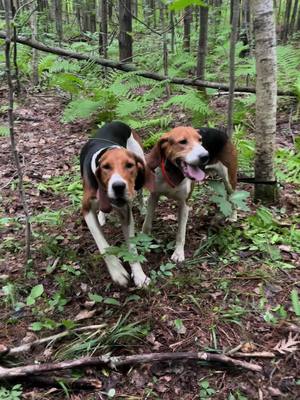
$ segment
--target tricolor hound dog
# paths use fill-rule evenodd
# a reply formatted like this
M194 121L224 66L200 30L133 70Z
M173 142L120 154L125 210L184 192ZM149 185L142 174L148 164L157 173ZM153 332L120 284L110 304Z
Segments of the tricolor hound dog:
M103 256L109 272L114 282L122 286L127 286L129 275L115 255L104 254L109 245L103 235L101 227L105 222L104 213L109 213L113 208L117 211L120 217L123 233L130 251L136 252L136 248L128 240L134 236L134 224L131 204L137 190L141 189L145 185L151 189L151 175L154 183L154 175L146 166L144 154L136 135L132 133L130 127L120 122L113 122L105 125L97 131L95 138L89 140L82 149L80 156L80 162L84 193L82 203L83 216L100 252ZM135 286L141 287L147 285L150 281L143 271L139 262L132 262L130 265ZM97 210L100 211L97 219Z
M146 157L148 167L155 171L155 190L149 196L147 214L143 226L143 232L149 234L151 233L154 211L158 202L160 195L164 195L178 202L178 230L176 238L176 247L171 259L176 262L181 262L185 259L184 250L186 231L186 227L189 209L187 205L187 201L193 189L193 181L203 181L207 172L216 171L224 182L228 194L230 194L235 190L237 178L237 156L235 147L227 136L225 132L210 128L205 128L195 129L191 127L178 127L165 134L164 134Z

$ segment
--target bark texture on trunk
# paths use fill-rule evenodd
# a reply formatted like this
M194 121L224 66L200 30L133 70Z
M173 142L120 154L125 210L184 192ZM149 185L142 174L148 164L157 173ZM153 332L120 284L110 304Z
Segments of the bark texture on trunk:
M54 0L55 21L56 31L57 32L59 45L61 46L61 45L63 38L63 30L62 11L62 1L60 0Z
M107 33L108 35L108 28L107 17L108 15L107 0L101 0L101 12L100 10L101 18L100 26L99 41L99 54L103 56L105 58L107 58L107 54L108 38Z
M276 120L277 92L277 87L276 74L277 70L276 65L276 37L273 7L273 0L252 0L252 7L254 18L255 50L257 78L256 79L256 144L255 167L255 179L265 181L275 181L273 161L275 148ZM255 187L255 200L259 200L265 203L271 203L276 201L277 184L257 184Z
M229 61L230 77L229 81L230 81L228 104L228 112L227 133L231 138L233 130L233 114L234 100L235 78L235 52L236 44L238 33L238 20L239 16L240 0L233 0L232 28L231 32L230 43L230 54Z
M38 50L36 49L32 49L32 82L35 87L39 84L38 67ZM31 31L32 32L31 37L33 40L37 40L37 13L35 7L36 7L34 3L31 3L30 7L31 9L30 23Z
M205 66L207 50L208 20L208 8L206 7L200 7L200 23L199 40L198 44L197 65L197 78L203 80L205 79Z
M190 6L185 9L184 20L183 19L184 27L183 48L183 50L186 52L190 52L190 38L191 20L191 14L192 10Z
M131 0L119 0L119 23L120 27L119 36L119 57L120 61L132 62L132 37L130 34L132 31L132 27L131 4Z

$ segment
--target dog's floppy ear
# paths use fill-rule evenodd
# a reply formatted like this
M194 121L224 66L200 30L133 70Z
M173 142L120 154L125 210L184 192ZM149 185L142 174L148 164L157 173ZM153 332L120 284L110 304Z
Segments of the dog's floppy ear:
M159 139L155 146L153 147L148 155L146 155L146 159L147 165L151 170L154 170L160 165L162 157L163 149L162 150L162 145L168 141L168 138L164 136L163 137Z
M98 188L97 193L97 198L99 202L99 207L101 211L105 213L109 213L112 209L112 207L109 199L102 185L101 184Z
M95 172L95 175L98 183L97 198L99 203L99 207L101 211L105 213L109 213L112 209L112 206L108 197L105 189L101 180L100 167L98 167Z
M141 158L135 155L134 154L135 157L138 171L135 183L135 190L140 190L144 186L151 192L154 190L155 176L153 172L144 162Z

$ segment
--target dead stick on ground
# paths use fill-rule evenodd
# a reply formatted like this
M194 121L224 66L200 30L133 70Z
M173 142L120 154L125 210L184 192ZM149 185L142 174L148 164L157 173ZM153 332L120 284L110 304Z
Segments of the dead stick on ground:
M91 330L96 330L101 329L107 326L107 324L103 324L99 325L91 325L77 328L70 330L64 331L54 335L36 340L32 342L21 345L13 348L9 348L5 346L0 346L0 356L7 356L16 355L22 353L29 352L33 348L41 344L53 342L66 336L69 336L75 333L83 332Z
M64 57L73 58L79 60L91 60L96 64L126 72L135 72L136 75L158 81L167 81L167 83L179 84L181 85L212 88L220 90L229 91L229 86L225 83L204 81L197 79L173 77L164 76L154 72L148 71L143 71L138 69L133 65L128 63L124 64L120 62L79 53L74 52L58 47L51 47L37 41L18 36L16 39L17 42L42 51L59 55ZM253 87L235 87L236 92L255 93L256 89ZM276 95L283 96L291 96L295 97L295 95L292 91L278 90ZM5 39L6 35L4 31L0 31L0 38Z
M36 364L28 365L12 368L6 368L0 367L0 380L22 377L40 374L47 372L81 367L94 366L99 366L104 365L113 369L125 365L132 365L157 362L180 360L186 361L188 360L212 362L222 363L230 366L243 368L250 371L257 372L262 372L262 368L260 365L244 361L233 359L225 355L203 352L180 352L176 353L152 353L139 355L125 356L108 356L108 355L96 357L85 357L75 360L71 360L54 363Z

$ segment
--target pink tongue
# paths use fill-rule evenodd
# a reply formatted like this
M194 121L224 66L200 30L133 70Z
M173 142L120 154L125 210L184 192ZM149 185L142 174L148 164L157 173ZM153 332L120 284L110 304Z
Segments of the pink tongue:
M198 167L187 164L186 166L187 170L187 173L189 177L197 181L203 181L205 177L205 173Z

